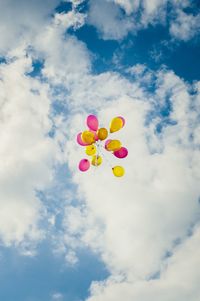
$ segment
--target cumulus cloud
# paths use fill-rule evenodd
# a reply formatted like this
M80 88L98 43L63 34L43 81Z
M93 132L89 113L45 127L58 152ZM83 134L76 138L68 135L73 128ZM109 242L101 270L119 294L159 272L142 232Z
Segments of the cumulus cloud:
M180 10L177 11L177 16L174 21L174 23L172 20L170 27L170 32L173 37L180 40L187 41L189 40L199 33L200 29L200 14L198 14L195 16L192 14L188 14Z
M80 4L84 3L85 0L68 0L70 1L67 0L67 1L72 3L73 7L75 7L75 8L79 6Z
M31 50L22 45L7 53L7 63L0 65L1 105L0 121L1 125L0 212L0 236L5 245L20 244L29 239L38 241L43 235L39 223L45 215L45 208L36 194L36 190L42 190L50 184L55 163L67 163L73 182L77 185L76 206L66 206L58 241L67 261L74 265L77 261L76 252L77 248L88 247L102 259L111 275L105 282L92 284L89 300L94 301L103 300L107 301L124 299L161 300L178 300L176 299L198 301L199 258L196 252L199 245L199 205L200 155L199 114L200 100L199 96L200 84L189 85L171 71L161 70L153 74L143 65L134 66L126 70L129 74L128 79L118 73L110 72L94 75L91 71L91 56L85 45L76 38L69 35L66 30L69 26L80 27L84 22L85 15L78 16L73 12L66 14L56 15L52 23L47 25L33 40ZM102 126L108 126L111 118L120 114L126 118L126 127L112 136L120 138L129 149L129 156L123 161L126 171L125 177L121 179L113 178L110 165L120 163L112 156L96 172L92 170L84 174L77 172L77 163L86 153L75 143L76 133L83 129L86 115L91 112L97 112ZM116 1L114 5L106 3L114 15L106 29L101 20L95 20L105 39L122 17L122 11L118 10L116 4L123 4L129 14L139 7L136 1L133 9L130 1ZM42 82L27 75L31 70L33 58L40 58L44 63L41 72ZM52 115L51 106L55 101L54 97L64 105L70 116L63 113ZM113 36L120 40L124 34L121 28L112 32ZM154 15L156 0L147 9L149 14ZM64 297L56 292L50 296L55 300ZM48 135L52 128L53 122L56 128L53 136ZM51 215L50 222L53 227L56 223L55 217ZM93 1L90 10L98 4ZM130 29L125 26L125 34ZM182 273L186 268L188 273Z
M25 41L29 42L40 32L42 27L48 23L50 15L55 7L57 6L60 1L58 0L44 0L46 1L34 0L29 1L23 0L17 1L11 0L0 0L0 33L1 37L0 54L3 55L9 50L18 45L20 40L23 44Z
M112 278L107 281L99 283L93 283L91 290L92 296L86 300L90 301L99 301L103 299L106 301L119 300L123 297L126 301L137 299L145 301L149 300L153 300L157 301L161 300L165 301L178 300L185 300L198 301L200 296L198 284L199 274L199 269L197 268L200 264L199 259L198 252L200 241L199 228L190 239L188 239L184 244L177 248L176 253L168 262L167 266L163 270L160 279L153 279L146 281L139 280L136 282L120 281Z
M0 79L1 93L0 102L1 106L0 119L0 132L1 140L0 153L1 157L0 168L0 233L1 239L7 245L14 243L18 244L29 238L35 240L41 239L42 232L38 227L38 223L43 215L44 208L36 197L36 189L41 189L48 184L52 177L52 169L56 147L53 141L48 135L52 125L48 117L50 106L46 85L42 85L36 80L25 76L26 72L30 71L32 62L29 58L22 54L21 58L15 59L6 64L0 65Z
M43 76L54 82L54 84L62 82L64 87L64 83L62 80L69 84L75 82L84 74L90 71L91 65L90 59L90 55L85 45L75 37L68 34L64 32L71 26L76 27L83 23L84 17L80 17L72 12L68 12L70 13L60 15L56 15L53 24L47 26L43 32L36 38L33 44L34 50L35 55L44 60L44 67L42 71Z
M141 4L141 1L139 0L134 1L128 0L116 0L112 1L115 2L115 3L120 5L126 12L127 14L131 14L133 12L138 10Z
M141 0L136 1L126 0L105 0L100 2L95 0L90 0L90 6L88 22L96 27L103 39L109 39L120 40L126 37L129 32L135 34L140 30L146 28L150 25L162 24L163 26L167 26L166 20L168 19L170 24L169 29L170 34L176 39L186 41L192 38L199 33L199 14L195 15L187 13L183 10L186 8L192 8L192 4L188 1L164 0L166 1L156 0L151 1Z
M55 293L53 293L52 296L52 300L56 300L59 301L63 300L63 295L61 293L57 292Z
M112 117L119 114L124 116L127 121L126 127L114 136L121 138L124 145L129 146L129 156L123 163L126 169L126 176L119 181L113 177L109 164L104 161L104 166L95 172L91 170L86 174L80 174L76 171L79 159L84 156L84 152L74 144L73 140L67 143L65 152L74 175L74 180L78 186L78 195L85 205L81 210L76 208L66 208L65 229L65 243L70 245L76 249L82 245L88 246L101 257L113 276L106 282L93 287L91 300L121 300L121 296L126 296L126 300L132 300L133 296L148 298L148 287L153 283L146 280L153 278L157 274L161 273L161 280L154 280L157 287L162 286L162 276L165 280L165 269L168 264L166 275L177 268L171 264L174 258L180 263L177 244L184 249L194 238L188 238L188 234L199 221L199 205L198 200L200 192L199 185L199 144L195 142L199 137L197 132L199 99L198 93L190 94L191 87L172 72L163 70L158 72L155 79L155 90L153 94L144 89L143 77L138 79L140 70L145 73L145 66L137 66L136 70L137 82L131 82L111 73L97 77L90 82L90 90L83 86L78 88L85 90L85 102L90 99L88 94L93 90L97 94L95 82L101 79L101 87L112 85L112 89L103 89L101 95L101 107L97 101L98 116L103 126L107 126ZM71 136L74 140L75 133L84 128L83 116L77 114L71 122ZM174 282L167 283L165 289L170 289L171 299L178 295L178 287L180 283L175 281L174 275ZM196 296L191 277L191 282L188 286L189 295ZM157 289L151 295L159 300L160 293ZM162 114L168 110L169 105L170 109L168 117L164 118ZM148 80L153 80L151 75L145 78L146 85ZM117 164L116 160L112 157L110 164ZM195 252L195 248L191 248L191 252ZM162 127L158 132L158 125ZM134 67L130 72L134 73ZM138 293L137 284L140 288ZM190 268L192 272L193 263Z
M44 29L34 37L30 45L24 36L22 40L19 39L20 33L16 32L16 45L12 44L8 47L2 44L2 48L5 53L5 62L0 64L0 104L1 108L0 117L1 128L0 132L1 138L0 155L1 153L0 190L0 239L6 245L20 245L22 253L28 255L34 254L28 249L28 241L36 242L44 237L45 233L40 226L43 218L47 216L46 209L40 200L37 191L46 189L53 179L54 167L61 160L60 149L57 143L58 139L50 135L56 121L59 126L59 117L52 116L52 108L54 89L64 78L68 86L74 81L90 70L90 57L84 45L75 38L64 34L69 27L79 28L84 22L84 15L72 11L65 14L55 14L53 21L48 24L44 23L38 24ZM42 60L44 64L41 73L43 80L29 76L34 67L34 59ZM11 8L2 2L5 7L5 12L16 13L15 6ZM55 224L55 215L47 218L51 226ZM76 260L72 252L68 254L69 261ZM23 2L21 6L25 5L29 11L32 3L28 6ZM35 2L35 13L38 13L39 9ZM21 24L16 23L16 30L20 29ZM44 5L45 9L50 10L51 6ZM30 22L36 22L33 11L33 17ZM45 78L53 85L51 89ZM25 23L29 26L28 20L22 18Z
M90 2L90 8L88 18L88 23L93 25L97 28L103 39L107 40L108 39L120 40L121 39L128 34L128 32L133 30L134 26L134 21L128 18L125 18L120 10L119 6L115 5L114 3L103 0L102 2L93 0L91 1Z

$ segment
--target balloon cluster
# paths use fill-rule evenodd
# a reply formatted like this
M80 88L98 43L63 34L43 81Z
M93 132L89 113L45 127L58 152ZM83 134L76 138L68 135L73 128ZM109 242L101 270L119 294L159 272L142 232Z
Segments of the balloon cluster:
M86 122L88 129L82 132L77 135L77 140L78 144L85 147L85 151L88 156L91 156L91 160L86 159L82 159L79 163L79 170L83 172L87 171L90 167L91 164L96 167L102 164L102 160L101 152L100 148L102 148L101 142L106 140L103 148L107 151L112 153L116 157L120 159L125 158L128 154L127 148L123 147L119 140L107 139L109 134L107 129L103 127L99 129L99 123L97 117L94 115L88 115ZM120 116L113 118L110 124L110 128L109 132L112 133L119 131L125 124L125 119ZM113 166L112 169L113 173L116 177L120 177L124 175L124 168L121 166Z

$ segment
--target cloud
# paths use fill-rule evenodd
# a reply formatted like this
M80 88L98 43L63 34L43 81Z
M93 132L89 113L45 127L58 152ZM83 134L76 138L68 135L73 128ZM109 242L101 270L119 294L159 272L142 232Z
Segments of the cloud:
M85 0L68 0L70 1L67 0L67 1L72 3L73 7L75 7L75 8L79 6L80 4L84 3Z
M104 0L100 2L98 1L92 0L91 2L90 0L90 5L88 19L88 23L91 24L97 28L100 33L102 38L106 40L108 39L119 40L125 37L128 33L128 32L133 30L134 26L133 20L124 17L119 7L113 3Z
M187 240L184 244L177 248L175 255L170 258L167 265L163 270L160 279L153 279L146 281L138 280L133 283L126 281L117 281L113 278L101 283L95 282L91 289L92 296L86 300L95 301L104 300L106 301L121 300L122 296L126 301L137 299L145 301L150 300L158 301L159 300L167 301L172 300L181 300L185 301L189 300L194 301L198 301L200 296L198 284L199 274L199 270L198 268L200 264L199 259L198 252L200 241L200 232L199 229L195 231L194 235Z
M105 264L111 275L105 282L93 284L89 301L132 299L136 298L144 300L165 298L198 301L199 291L196 279L199 279L199 260L196 254L199 243L199 194L200 162L199 147L200 143L199 128L199 83L189 85L171 71L162 69L154 73L143 65L134 66L126 70L130 75L126 77L116 72L108 72L97 74L91 73L92 57L85 45L65 31L69 27L79 28L85 21L85 16L71 13L58 15L33 39L29 48L21 44L7 53L6 63L0 65L1 104L0 123L1 139L0 152L1 156L0 181L0 234L2 242L6 245L20 245L30 240L37 241L45 237L40 224L46 215L52 227L56 224L55 215L47 216L45 207L36 192L45 189L51 184L56 163L67 164L68 172L77 188L73 196L76 202L75 206L67 204L63 212L64 216L57 240L65 255L65 259L73 265L77 262L76 252L78 248L88 247L99 256ZM120 138L129 149L129 157L122 161L126 171L125 177L121 179L114 178L109 164L106 160L98 170L82 174L77 171L77 164L85 153L76 143L76 133L84 128L85 117L91 112L97 113L102 126L108 126L111 118L120 114L126 118L126 126L120 132L112 135ZM104 25L101 20L94 19L103 37L121 39L129 30L122 11L114 4L104 3L112 15L108 24L107 16ZM39 58L43 63L41 78L33 78L29 76L34 58ZM61 105L63 110L52 113L52 107L55 103ZM155 7L153 2L147 10L149 15L154 16ZM119 163L112 155L108 160L111 165ZM114 29L118 22L126 28ZM97 12L97 4L93 1L90 8L91 14L92 4ZM55 293L51 298L60 299L59 293ZM130 5L125 10L137 10L137 5L132 9ZM53 136L49 134L55 126ZM187 268L188 273L182 273ZM186 284L183 290L182 283Z
M61 293L57 292L55 293L53 293L52 296L52 300L63 300L63 295Z
M56 14L51 24L45 27L45 29L35 39L32 44L32 54L33 58L38 58L44 62L44 68L42 69L42 73L43 77L46 77L49 82L53 81L52 83L54 84L62 82L63 86L65 81L66 86L74 83L86 73L90 71L91 69L90 53L88 51L84 43L80 41L74 36L68 34L67 31L70 27L77 28L83 25L85 19L85 15L74 11L67 12L69 13Z
M27 41L18 39L17 46L12 43L6 53L5 62L0 65L0 84L1 88L0 101L1 112L0 116L1 130L0 128L1 141L0 152L1 156L0 169L0 239L7 246L15 245L20 246L22 254L33 255L34 243L44 238L46 229L41 225L45 216L52 226L52 216L55 220L55 215L48 216L47 209L41 201L39 191L45 190L52 184L55 166L64 160L61 155L58 136L51 135L56 122L59 127L59 120L63 119L53 114L52 105L54 101L56 85L61 83L64 77L69 89L71 84L77 79L81 79L82 75L90 70L90 57L85 46L74 37L64 34L69 27L76 28L84 23L84 15L72 11L66 14L56 14L52 22L47 25L41 23L43 30L35 36L30 46ZM35 58L44 63L41 67L41 74L37 79L28 75L33 70ZM75 257L71 251L67 256L70 261L75 261ZM30 22L34 22L34 14ZM21 34L17 32L17 37Z
M39 222L46 212L36 195L36 190L42 189L51 182L53 164L56 151L56 146L53 141L48 135L51 128L52 124L48 117L50 106L47 89L46 85L42 85L36 80L25 75L31 68L32 61L23 54L17 59L11 59L9 63L0 65L0 81L1 91L0 104L1 108L0 119L0 134L1 138L0 153L1 156L0 169L0 236L5 245L20 244L28 240L39 241L43 236L43 232L39 227Z
M139 0L134 1L128 0L115 0L112 2L114 2L119 5L125 10L127 14L131 14L133 12L138 10L141 4L141 1Z
M0 0L0 33L1 37L0 54L4 56L6 52L19 44L19 42L24 43L31 43L31 41L41 30L49 21L50 15L55 7L59 4L60 0L47 0L43 1L35 0L28 1L24 0L17 1L11 0Z
M132 300L134 296L148 298L148 289L153 280L148 280L160 274L160 280L155 280L158 286L162 286L162 280L165 276L166 265L168 273L173 269L172 258L178 257L179 247L184 249L186 245L193 241L188 235L199 221L199 206L198 199L200 194L199 183L199 155L198 117L199 98L197 90L195 94L190 94L191 89L198 89L188 85L171 71L161 70L157 73L154 80L155 88L153 92L149 92L147 80L152 81L152 76L146 76L144 83L142 76L139 80L139 71L146 72L143 66L136 66L137 81L131 82L114 73L110 73L94 77L88 84L90 89L83 85L78 87L80 95L85 95L84 102L90 101L90 95L99 94L96 90L96 80L101 87L110 87L110 89L102 89L100 107L98 101L96 105L99 118L103 126L107 126L112 117L119 114L125 117L127 121L126 127L120 132L116 134L129 149L129 157L123 161L126 171L125 177L119 180L113 177L110 166L106 163L94 173L91 169L87 174L80 174L77 170L78 161L84 156L84 151L74 144L75 133L84 128L84 116L77 114L71 122L71 135L72 141L67 142L65 152L74 175L74 180L78 186L78 196L84 205L82 209L66 208L65 226L65 243L75 249L83 245L88 246L101 257L112 275L105 283L96 285L89 300L121 300L122 296L127 300ZM166 283L171 298L178 295L179 282ZM194 298L196 288L192 286L192 277L188 293ZM160 293L157 289L151 295L159 300ZM110 164L118 164L115 159L111 157ZM191 252L195 252L195 248L191 248ZM95 110L95 103L91 109ZM161 130L157 131L159 125Z
M184 12L180 10L178 10L177 12L177 16L174 21L174 23L172 20L170 27L170 32L172 36L176 39L180 40L187 41L191 39L199 33L200 29L200 14L198 14L195 16L192 14L187 14Z
M6 52L5 63L0 64L0 82L1 88L0 101L1 111L0 115L1 131L1 142L0 151L1 157L0 170L0 219L0 239L7 246L15 245L20 246L21 252L25 255L33 255L34 243L44 238L47 229L41 225L45 216L51 225L55 226L55 215L48 216L47 208L43 204L38 191L47 190L52 184L56 165L66 160L61 154L61 149L59 143L59 134L52 135L54 127L58 126L64 116L54 115L52 108L54 97L57 101L61 95L55 93L58 84L62 83L63 94L77 80L81 80L83 74L87 74L90 69L90 56L84 44L73 37L65 33L68 28L81 26L84 21L84 15L72 11L65 14L56 14L52 22L45 26L42 31L35 36L30 45L19 40L16 48L13 44L10 50ZM45 63L41 66L41 75L35 79L29 75L34 67L35 59ZM71 250L66 256L69 261L75 262L76 258Z
M198 35L199 31L199 14L195 15L185 12L186 8L192 9L193 5L186 0L185 1L167 0L163 1L159 0L148 1L144 0L133 1L129 0L105 0L101 2L95 0L91 0L90 3L88 22L97 28L98 31L103 39L108 39L121 40L126 37L130 33L135 34L139 31L146 28L151 25L155 26L158 24L162 24L163 26L167 26L167 19L169 24L169 33L176 39L186 41Z

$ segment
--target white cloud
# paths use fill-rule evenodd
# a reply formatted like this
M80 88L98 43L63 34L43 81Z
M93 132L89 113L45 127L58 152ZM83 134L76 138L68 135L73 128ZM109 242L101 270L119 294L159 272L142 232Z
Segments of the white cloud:
M198 253L200 242L200 232L198 228L191 238L188 239L184 244L177 248L175 255L169 259L168 263L163 270L160 279L154 279L147 281L139 280L133 283L127 281L121 282L111 278L108 281L100 283L97 282L93 284L91 291L93 296L86 300L97 301L103 300L107 301L120 300L123 298L128 301L134 300L135 299L145 301L164 301L181 300L185 301L189 300L194 301L198 301L200 296L198 281L200 276L199 271L200 263Z
M62 294L58 292L54 293L52 295L52 300L57 300L60 301L58 300L63 300L63 294Z
M55 21L54 19L55 25L58 25L65 30L71 27L75 28L76 29L84 25L85 15L81 13L77 12L76 12L73 10L66 13L55 14Z
M199 33L199 15L194 16L194 15L184 12L184 8L192 8L192 3L186 0L184 1L170 0L172 1L164 0L154 0L150 1L144 0L139 0L135 1L129 0L103 0L105 1L90 0L89 23L96 27L103 39L109 39L120 40L126 37L128 33L132 33L136 34L139 30L146 28L150 25L163 24L161 25L167 26L166 19L167 16L169 20L169 33L176 39L186 41L192 38ZM120 10L123 9L124 13Z
M90 71L91 65L90 59L90 55L87 50L85 44L80 41L75 37L67 34L66 31L69 27L74 27L76 28L80 26L84 23L84 15L78 13L72 12L64 14L56 14L55 18L51 24L45 28L41 34L37 36L33 44L35 51L35 55L41 57L44 61L44 67L42 71L43 75L48 78L49 81L54 81L54 84L62 82L64 87L64 80L67 85L75 83L84 74Z
M80 4L84 3L85 0L69 0L71 2L74 8L78 7ZM67 0L68 1L68 0Z
M61 84L63 77L68 88L90 70L90 57L84 45L75 38L65 34L66 29L72 26L76 28L82 25L85 16L73 11L66 14L56 14L52 22L44 27L40 34L36 35L32 41L31 47L27 47L27 40L18 41L18 48L11 44L10 50L6 52L7 63L0 65L0 104L1 108L0 119L1 125L0 129L1 141L0 152L1 156L0 169L0 239L6 245L20 245L22 254L33 255L35 250L29 250L34 247L33 241L37 242L45 236L39 224L46 215L46 209L39 200L36 191L45 189L49 186L53 178L54 164L63 160L57 143L59 134L53 139L48 135L55 121L58 126L63 117L52 116L51 109L55 84ZM41 82L37 79L32 78L27 75L32 69L33 59L41 59L44 63L43 74L52 85L52 90L46 81ZM75 262L72 250L67 256L69 260ZM50 217L46 217L52 226L56 223Z
M90 2L90 6L88 18L88 23L93 25L97 28L101 35L103 39L107 40L108 39L120 40L121 39L128 34L128 32L133 30L134 28L134 23L132 19L128 18L124 18L121 11L120 10L119 6L115 5L114 3L104 0L100 1L92 0Z
M74 250L70 250L66 252L65 259L67 263L71 265L75 265L78 261L77 255L76 254Z
M130 0L116 0L112 1L115 2L115 3L120 5L126 12L127 14L131 14L133 12L138 10L141 4L141 1L139 0L134 1Z
M0 31L1 41L0 50L0 54L3 55L9 50L17 46L19 42L23 43L25 42L30 43L34 36L38 34L41 30L48 22L50 18L50 15L55 7L57 6L60 1L58 0L47 0L43 1L37 0L29 0L31 1L21 0L17 1L13 0L0 0Z
M28 239L36 240L40 239L43 235L38 223L45 212L40 202L36 196L36 189L41 189L47 185L52 177L52 170L56 147L52 139L47 136L52 124L48 117L50 107L50 103L47 94L47 89L46 85L41 85L37 80L29 78L24 74L31 69L31 60L23 54L17 59L12 60L7 64L0 65L0 84L1 88L0 103L1 108L0 117L0 135L1 139L0 152L1 159L0 166L0 236L2 241L8 246L12 243L19 244Z
M166 16L167 12L167 3L168 1L153 0L153 1L144 0L142 4L143 10L142 16L141 18L141 22L145 27L149 25L150 24L160 23L164 23L165 21Z
M56 16L32 42L33 52L30 54L44 60L43 76L50 85L27 76L26 72L30 71L32 62L24 47L14 48L8 53L9 63L0 65L1 102L0 125L1 144L0 149L1 158L0 179L0 239L7 245L23 243L29 239L38 241L43 234L38 224L45 215L45 210L35 193L35 189L43 189L48 186L52 178L52 171L55 161L67 162L78 191L76 197L81 205L77 208L67 206L64 213L63 232L59 233L60 244L57 249L64 251L67 262L75 264L77 260L75 250L80 247L86 246L99 255L111 273L111 277L106 282L93 285L90 301L132 300L136 298L143 301L149 300L149 296L154 300L166 297L166 301L179 298L194 301L198 301L199 289L196 282L199 277L199 259L196 253L199 243L199 205L198 200L200 193L199 183L200 177L199 133L198 116L200 101L198 94L190 94L191 88L199 90L199 82L193 86L186 83L170 71L162 70L154 74L146 70L145 66L136 66L127 70L135 79L128 80L119 74L110 72L95 75L91 74L91 57L84 44L64 32L68 26L82 26L85 16L81 16L81 21L73 12ZM119 137L129 150L129 156L120 163L126 167L126 176L121 179L114 178L110 166L106 162L95 172L91 170L84 175L77 171L77 163L85 154L83 149L76 145L76 135L84 126L84 119L89 112L97 112L102 126L107 126L112 117L120 114L126 118L126 127L112 137ZM56 131L53 139L47 136L52 127L50 108L55 87L61 90L62 101L70 112L70 118L61 113L60 116L51 116L56 124ZM114 17L108 27L97 20L105 38L113 29L119 16L115 5ZM168 119L160 114L170 101L171 109ZM121 28L113 32L115 37L122 38L124 32ZM158 280L147 280L158 272L162 273ZM150 82L156 86L153 94L147 89ZM194 236L188 237L188 232L196 225ZM163 125L161 133L156 132L157 124ZM148 7L149 14L154 14L155 6ZM49 222L52 226L56 223L52 214ZM113 165L119 162L113 157L109 160ZM62 145L63 153L59 152L57 145ZM58 292L52 298L62 299ZM189 273L182 275L186 265ZM184 289L178 275L183 277ZM170 259L166 258L169 253L173 254ZM28 253L25 243L23 249Z
M199 206L198 199L200 194L199 183L200 174L199 169L200 155L195 143L191 142L191 134L195 142L200 137L197 133L199 98L190 94L190 87L172 72L163 70L157 73L155 82L156 88L153 94L139 87L140 79L133 83L111 73L93 77L87 86L77 86L77 95L84 95L84 105L90 104L90 95L94 95L97 100L96 108L102 125L108 125L111 118L119 114L125 117L127 121L126 127L120 132L116 134L129 149L129 157L120 163L126 167L126 176L120 180L113 177L110 166L106 163L95 172L91 171L85 174L79 173L77 169L78 161L84 156L84 152L80 147L76 146L74 141L75 133L84 128L84 117L77 114L71 122L71 129L69 133L73 140L66 145L66 156L79 189L78 196L85 204L85 210L66 209L65 230L66 228L65 244L71 245L75 249L82 245L90 246L93 251L98 253L110 271L112 276L104 286L106 290L97 288L100 292L92 291L93 296L90 300L121 300L122 296L127 300L131 300L135 293L133 284L143 280L142 285L146 291L140 290L137 297L142 298L147 291L151 282L145 280L161 270L161 278L164 277L163 270L167 261L166 254L172 253L174 259L178 254L176 243L186 241L188 232L199 219ZM171 111L169 119L175 122L173 126L169 123L164 123L162 132L157 135L155 131L157 124L163 123L163 118L159 116L157 110L163 110L168 100L171 104ZM156 110L155 118L150 122L149 126L145 126L147 112ZM174 287L169 283L171 298L177 294L178 284ZM99 107L97 84L102 87L101 102ZM138 77L138 70L144 72L144 66L136 68ZM110 160L111 164L118 164L114 158ZM121 275L120 284L116 279ZM191 294L195 293L193 287L191 287ZM75 97L77 102L79 106L79 98ZM104 86L111 88L104 90ZM126 291L126 286L131 287ZM154 293L159 297L159 292ZM96 105L93 103L93 111Z
M177 11L177 16L174 21L171 22L170 28L170 32L173 37L179 40L187 41L191 39L200 32L200 14L198 14L195 16L191 14L187 14L180 10Z

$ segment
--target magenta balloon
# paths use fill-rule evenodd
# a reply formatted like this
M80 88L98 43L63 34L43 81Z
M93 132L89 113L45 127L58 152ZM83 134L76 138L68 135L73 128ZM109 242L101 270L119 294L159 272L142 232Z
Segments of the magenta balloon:
M81 137L82 133L79 133L77 136L77 143L82 146L86 146L90 144L86 144L85 141L84 143Z
M123 123L123 127L125 124L125 120L122 116L118 116L118 119L119 117L122 121Z
M107 145L113 140L109 139L107 141L106 139L105 145L106 146L104 146L107 151Z
M79 170L83 172L87 171L90 167L90 163L88 159L82 159L79 163Z
M118 150L113 152L114 155L118 158L125 158L128 154L128 150L124 147L122 147Z
M88 126L90 130L97 131L98 129L98 120L96 116L94 115L89 115L87 118L87 122L86 120L87 126Z

